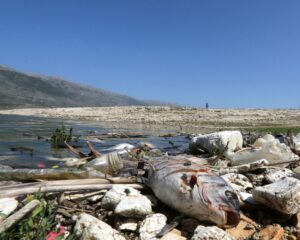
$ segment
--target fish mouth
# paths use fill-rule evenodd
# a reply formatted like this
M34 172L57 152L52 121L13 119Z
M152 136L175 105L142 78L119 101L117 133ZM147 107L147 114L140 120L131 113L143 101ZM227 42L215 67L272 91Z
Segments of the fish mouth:
M226 221L224 222L226 222L224 226L222 227L228 228L237 226L240 220L240 216L239 212L237 212L233 210L224 210L224 213Z

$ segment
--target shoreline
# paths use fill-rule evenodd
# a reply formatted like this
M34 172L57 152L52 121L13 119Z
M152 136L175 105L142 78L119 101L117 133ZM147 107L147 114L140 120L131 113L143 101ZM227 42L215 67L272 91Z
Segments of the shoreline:
M203 109L180 107L156 106L127 106L123 107L80 107L58 108L32 108L20 109L0 110L0 114L8 115L29 116L51 118L99 122L107 124L117 128L127 126L135 128L146 128L168 129L176 131L189 133L196 132L209 132L220 129L252 129L259 128L300 127L300 110L276 109Z

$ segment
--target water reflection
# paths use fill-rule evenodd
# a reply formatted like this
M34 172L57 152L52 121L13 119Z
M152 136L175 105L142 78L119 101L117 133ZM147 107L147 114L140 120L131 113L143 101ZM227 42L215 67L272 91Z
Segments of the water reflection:
M135 145L140 142L145 141L152 143L158 148L163 149L169 149L169 151L178 151L172 148L173 145L180 146L179 151L187 145L188 141L184 136L180 136L164 138L157 136L163 132L170 132L170 130L154 129L145 128L141 125L133 127L121 125L101 123L97 122L87 121L63 120L59 119L9 115L0 115L0 163L17 167L35 168L41 163L48 167L55 165L61 166L62 164L58 159L65 157L75 157L66 149L55 150L51 149L51 144L47 140L51 135L52 131L64 124L68 130L72 126L75 135L80 135L79 144L82 146L81 151L88 153L86 142L86 136L93 134L100 134L110 132L125 132L132 131L136 132L138 126L138 131L146 135L144 138L134 138L104 139L101 141L92 143L96 149L105 152L104 150L117 144L126 142ZM13 148L18 148L20 147L24 148L24 151L12 151ZM26 149L33 149L33 152L27 151ZM38 139L39 135L43 139Z

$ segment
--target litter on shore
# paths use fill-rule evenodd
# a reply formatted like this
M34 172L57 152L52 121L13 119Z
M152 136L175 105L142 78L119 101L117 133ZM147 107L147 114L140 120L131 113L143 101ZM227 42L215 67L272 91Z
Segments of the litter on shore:
M142 142L135 144L124 143L105 149L105 154L99 151L92 145L100 140L100 136L88 136L87 146L90 152L83 152L67 141L63 143L75 157L62 159L65 167L29 169L0 165L0 239L43 239L47 240L78 239L86 240L131 239L151 240L158 239L191 239L195 240L216 239L300 239L300 137L289 132L278 137L269 134L258 137L250 144L240 131L222 131L209 134L190 137L190 146L173 146L178 149L178 154L169 154L168 149L162 149L152 143ZM121 134L102 134L101 139L117 137L124 139L131 137L141 138L142 133Z

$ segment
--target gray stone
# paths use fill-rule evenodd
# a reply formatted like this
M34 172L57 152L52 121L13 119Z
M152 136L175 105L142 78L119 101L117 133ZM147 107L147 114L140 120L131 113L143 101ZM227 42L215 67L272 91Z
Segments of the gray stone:
M121 222L118 223L119 227L118 225L118 230L122 231L126 230L127 231L136 231L138 226L137 219L130 218L126 218L119 221Z
M77 221L74 228L75 235L81 240L127 240L120 233L104 222L92 216L85 213L81 213L78 217Z
M235 239L223 230L215 226L211 227L207 227L199 225L195 230L193 237L192 236L191 240L233 240Z
M140 236L140 240L156 240L157 238L155 237L162 229L165 225L167 220L167 217L162 214L158 213L156 214L150 215L145 218L141 224L139 231Z
M139 191L130 187L122 186L118 185L114 185L104 196L101 203L102 203L102 207L106 209L110 209L114 210L117 205L121 200L127 196L137 196L141 195Z
M262 204L271 208L275 209L280 212L287 214L296 214L300 209L300 181L294 178L288 177L280 180L274 183L260 187L254 188L252 192L254 200L258 203Z
M115 214L117 214L126 217L143 217L152 213L151 201L146 197L142 195L137 195L139 196L127 196L122 199L117 205L115 209Z
M294 172L289 169L285 168L269 168L266 170L265 179L268 183L273 183L277 181L286 177L290 177L293 176Z
M228 184L232 186L233 189L237 192L246 192L246 190L254 188L253 187L253 186L249 179L245 176L241 174L231 173L229 173L221 176Z

